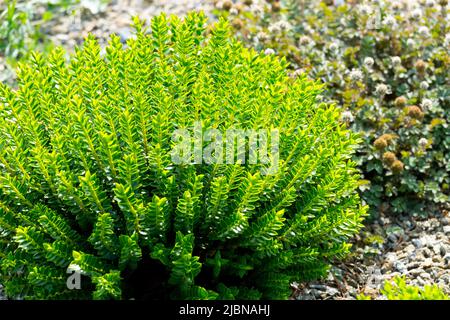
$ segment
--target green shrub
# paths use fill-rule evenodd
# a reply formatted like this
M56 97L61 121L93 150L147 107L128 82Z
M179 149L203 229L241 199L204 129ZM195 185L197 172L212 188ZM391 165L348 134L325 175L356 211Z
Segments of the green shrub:
M304 78L288 78L285 60L248 50L231 38L228 24L223 20L207 31L205 15L192 13L182 21L176 17L157 16L151 21L151 33L135 18L136 38L129 40L125 49L117 36L112 35L104 57L94 37L89 36L84 45L66 63L64 51L56 48L47 59L33 53L30 64L20 64L17 91L0 85L0 269L0 281L10 297L46 299L67 297L105 299L152 298L230 299L235 298L283 298L289 295L289 282L316 278L326 274L329 263L347 253L350 245L346 242L360 227L366 208L361 206L356 190L359 177L350 158L358 139L339 122L340 114L334 106L314 103L321 86ZM175 143L172 136L176 129L190 128L200 120L205 128L279 129L279 168L274 174L260 174L265 164L175 164L171 156ZM67 267L82 272L81 290L67 290Z
M363 147L357 153L355 159L370 185L362 188L362 197L375 212L379 209L403 213L422 213L431 211L450 202L450 88L449 84L450 64L449 47L450 43L447 1L423 1L411 10L405 9L405 3L394 1L382 1L353 4L347 3L338 6L326 5L330 1L290 0L282 1L283 10L274 12L269 4L258 7L245 7L239 12L233 8L218 13L228 17L240 38L256 49L263 51L269 48L288 59L294 75L306 74L313 79L321 79L326 87L323 96L323 101L336 103L343 110L343 120L355 132L361 133L364 141Z
M389 300L449 300L449 298L442 289L441 289L436 285L426 285L422 288L415 286L406 284L406 277L395 276L391 281L386 281L383 288L380 292ZM370 296L362 295L358 296L358 300L371 300Z

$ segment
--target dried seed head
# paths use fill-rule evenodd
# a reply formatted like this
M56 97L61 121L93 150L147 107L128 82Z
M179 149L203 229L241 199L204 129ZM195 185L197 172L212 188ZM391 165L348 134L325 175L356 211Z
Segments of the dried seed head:
M401 108L405 107L407 102L407 99L405 97L401 96L396 98L394 103L396 107Z
M421 120L424 116L424 114L421 109L421 108L415 105L413 105L407 107L407 115L411 117L412 118Z
M222 5L222 9L228 11L233 7L233 2L229 0L225 0Z
M398 136L394 134L391 134L388 133L381 135L379 138L385 139L388 144L394 139L399 137Z
M425 72L426 68L426 63L422 60L420 59L416 61L415 66L416 69L418 73L423 74Z
M244 8L243 4L238 3L236 4L235 5L233 9L237 10L238 13L242 12L244 9Z
M248 6L252 5L253 4L253 0L244 0L243 3Z
M244 25L243 21L241 19L237 18L236 18L232 21L232 25L235 29L239 30L242 29L242 28Z
M385 163L389 166L391 166L397 159L396 155L392 152L385 152L382 157L384 163Z
M280 2L274 2L271 7L273 13L274 12L279 12L281 10L281 6Z
M387 147L388 143L385 139L380 137L381 138L377 138L374 142L374 144L373 144L376 149L381 150Z
M401 173L404 169L404 165L400 160L396 160L392 163L391 168L392 172L396 174L397 174Z

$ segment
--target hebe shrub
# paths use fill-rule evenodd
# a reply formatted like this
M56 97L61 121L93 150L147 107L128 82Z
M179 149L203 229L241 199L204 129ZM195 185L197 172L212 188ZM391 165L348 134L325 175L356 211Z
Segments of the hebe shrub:
M350 247L346 240L359 229L366 208L361 206L357 193L358 175L350 158L358 139L338 122L340 115L334 106L314 103L321 87L305 78L288 78L285 60L256 53L232 39L227 23L222 20L206 32L206 17L199 13L191 13L182 22L178 17L161 15L151 21L151 33L135 18L136 35L124 48L118 36L112 35L104 56L93 36L66 62L64 51L57 49L46 59L35 53L30 64L21 64L18 74L18 90L0 86L0 236L0 281L11 298L92 298L99 299L158 298L222 299L243 298L284 298L288 296L290 280L300 281L324 275L330 262L346 253ZM279 129L279 168L274 174L261 175L264 164L176 164L172 162L173 134L176 129L189 128L199 120L205 128ZM81 290L69 290L66 285L67 268L82 272Z

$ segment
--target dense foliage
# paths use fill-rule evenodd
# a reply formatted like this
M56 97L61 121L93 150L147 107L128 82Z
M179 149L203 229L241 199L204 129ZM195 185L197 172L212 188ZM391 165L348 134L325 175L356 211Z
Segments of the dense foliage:
M191 298L195 299L282 298L289 295L289 281L316 278L325 274L330 262L348 252L346 240L358 230L366 210L355 191L359 177L350 158L358 140L339 120L340 114L334 106L315 102L321 86L304 78L291 79L287 73L285 60L246 49L232 38L225 19L206 31L206 16L192 13L182 21L176 17L156 16L151 23L151 34L139 19L135 19L136 35L124 48L118 36L112 35L104 56L92 35L67 63L63 49L56 49L46 58L35 52L29 64L21 64L18 73L18 90L0 85L0 280L9 296L15 298L93 298L98 299L141 298ZM260 174L267 164L174 164L171 157L174 144L172 135L176 129L191 128L196 121L202 121L205 128L279 129L279 169L273 174ZM68 268L82 273L81 290L69 290L66 286Z
M448 1L418 1L417 5L403 1L318 1L302 0L268 1L253 0L249 6L242 2L219 1L219 14L228 17L239 36L256 49L287 57L295 76L305 74L314 79L321 79L326 87L323 97L324 101L337 103L343 110L343 120L353 131L362 133L364 145L354 158L370 185L362 187L362 196L374 211L378 209L396 212L421 213L450 203L450 80L450 40L448 20Z

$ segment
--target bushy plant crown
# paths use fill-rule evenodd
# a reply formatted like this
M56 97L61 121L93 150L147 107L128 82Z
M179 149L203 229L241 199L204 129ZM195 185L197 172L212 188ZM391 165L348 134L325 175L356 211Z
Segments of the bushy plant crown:
M151 33L140 20L135 19L136 36L124 47L117 36L112 35L104 55L93 36L67 61L63 49L55 49L47 59L35 52L30 63L19 65L17 90L0 85L0 283L4 284L8 296L32 299L85 298L90 299L165 298L216 299L249 298L283 298L289 295L289 281L299 281L324 275L330 262L349 251L347 239L359 229L366 208L361 206L357 193L358 179L351 156L358 139L338 121L340 114L334 106L314 103L321 86L304 78L288 78L285 60L257 53L232 39L227 23L223 19L207 31L205 15L192 12L185 18L158 16L151 21ZM273 175L261 175L262 164L173 164L170 154L173 147L172 134L177 129L191 127L197 120L207 127L222 129L233 127L246 129L275 128L280 129L279 170ZM83 274L80 290L69 290L66 284L68 268Z

